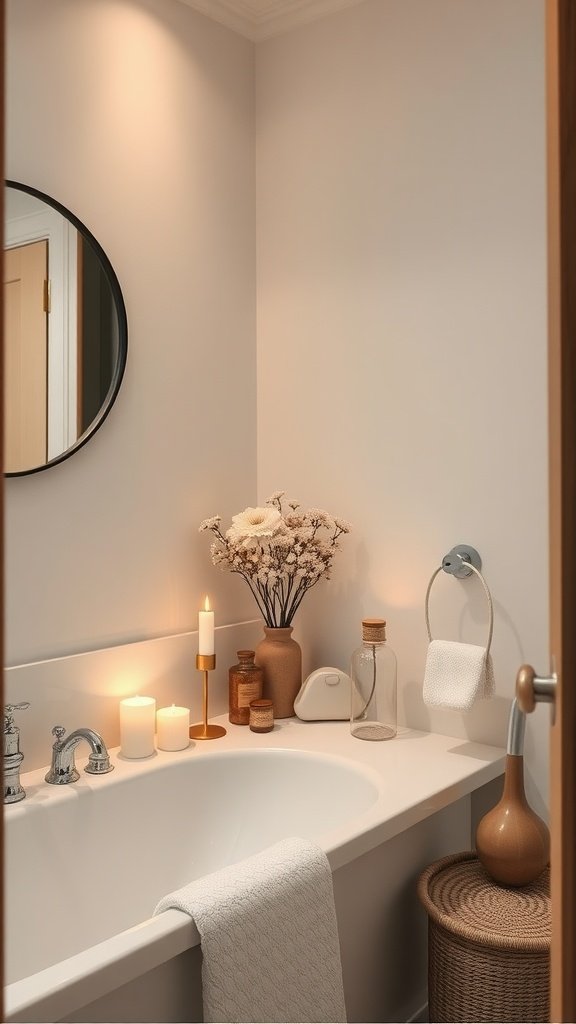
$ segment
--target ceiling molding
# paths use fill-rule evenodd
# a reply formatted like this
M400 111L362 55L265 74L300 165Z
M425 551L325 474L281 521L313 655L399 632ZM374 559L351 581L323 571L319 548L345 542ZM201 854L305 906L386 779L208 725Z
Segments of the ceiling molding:
M250 39L254 39L254 24L250 17L238 13L223 0L181 0L181 2L209 18L222 24L240 34Z
M211 19L256 42L284 32L327 16L342 9L357 5L365 0L180 0L185 4Z

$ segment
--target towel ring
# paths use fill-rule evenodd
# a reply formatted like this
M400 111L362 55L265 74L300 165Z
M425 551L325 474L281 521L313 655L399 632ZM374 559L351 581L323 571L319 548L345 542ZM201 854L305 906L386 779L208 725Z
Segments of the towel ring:
M466 561L466 569L476 574L480 581L485 592L488 603L489 611L489 630L486 651L488 653L491 645L493 633L493 622L494 618L492 597L487 584L481 572L472 562ZM425 599L425 615L427 632L429 641L432 641L429 613L429 598L431 589L434 582L439 573L444 570L444 565L441 565L433 574L429 582Z

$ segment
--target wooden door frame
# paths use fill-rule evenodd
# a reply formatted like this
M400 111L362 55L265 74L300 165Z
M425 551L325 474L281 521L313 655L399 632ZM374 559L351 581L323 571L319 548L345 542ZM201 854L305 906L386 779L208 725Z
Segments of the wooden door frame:
M559 678L556 720L551 730L552 938L551 981L551 1021L576 1022L576 869L575 865L576 837L576 594L576 126L576 0L547 0L547 88L549 379L550 510L550 600L551 650Z
M0 0L0 166L2 170L2 183L5 177L5 1ZM0 471L4 482L4 325L4 288L0 292ZM0 496L0 652L3 667L5 663L4 638L4 610L5 606L4 585L4 492L3 487ZM4 921L4 826L3 815L0 815L0 921ZM3 969L4 959L4 934L0 941L0 1020L4 1021L4 973ZM0 224L4 224L4 187L0 191ZM0 245L0 280L4 281L4 247ZM3 670L0 674L0 697L2 709L4 706L4 675Z

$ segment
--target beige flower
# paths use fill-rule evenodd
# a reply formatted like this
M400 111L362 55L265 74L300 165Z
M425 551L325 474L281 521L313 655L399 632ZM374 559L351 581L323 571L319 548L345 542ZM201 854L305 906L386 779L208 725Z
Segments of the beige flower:
M272 537L282 522L281 513L274 507L248 507L242 512L232 517L232 525L225 535L232 542L249 538Z
M284 532L284 530L279 530L277 534L275 534L271 543L274 549L283 549L290 548L293 542L293 538L291 534Z
M199 527L199 532L207 530L213 530L218 527L218 526L221 521L221 517L217 515L203 520Z
M307 511L306 516L308 520L324 524L325 525L331 525L334 521L332 516L329 513L322 509L316 508L312 508Z
M340 518L335 518L334 521L336 526L341 532L346 534L350 532L352 528L350 522L344 519Z

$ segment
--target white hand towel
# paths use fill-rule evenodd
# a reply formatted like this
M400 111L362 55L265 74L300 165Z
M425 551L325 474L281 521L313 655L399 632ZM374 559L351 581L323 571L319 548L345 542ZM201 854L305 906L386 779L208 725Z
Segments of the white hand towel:
M316 844L301 839L291 838L278 843L263 852L197 880L162 899L155 910L156 914L170 908L180 909L192 916L200 934L203 958L202 975L205 1022L346 1022L339 944L330 867L325 854Z
M494 677L491 655L486 649L480 646L450 641L432 640L429 645L426 663L423 690L424 701L427 705L448 708L462 712L469 711L477 700L491 697L494 692Z

